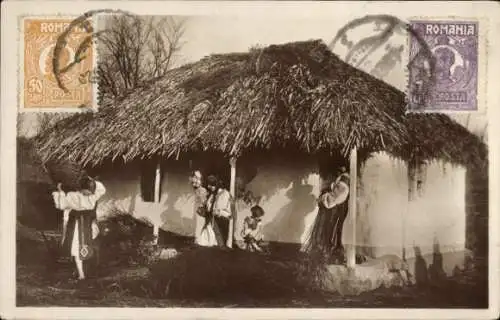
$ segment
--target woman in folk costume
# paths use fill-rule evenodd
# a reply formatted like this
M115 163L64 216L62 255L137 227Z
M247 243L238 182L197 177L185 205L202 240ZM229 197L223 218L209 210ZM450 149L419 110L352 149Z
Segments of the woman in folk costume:
M305 250L310 253L314 253L319 254L329 262L339 263L341 264L345 262L344 249L342 243L342 230L348 211L349 185L349 175L345 172L345 168L341 168L341 173L334 182L332 182L326 190L324 190L318 200L318 213L308 239L305 246Z
M84 280L90 266L97 263L95 239L99 232L96 222L96 211L97 201L105 194L106 190L102 183L89 177L83 177L79 183L80 187L80 191L64 193L61 183L58 184L58 190L52 193L56 208L64 211L63 244L63 248L74 258L78 274L78 280Z
M208 214L208 218L213 221L213 226L218 246L223 247L227 246L227 243L229 235L229 225L232 214L231 207L231 197L230 192L223 188L219 179L212 175L207 177L207 181L206 182L209 193L206 206Z
M216 237L213 228L212 222L209 218L207 214L206 204L208 196L208 190L202 186L202 175L200 171L194 171L191 177L191 183L194 189L195 195L194 207L195 217L195 244L202 246L216 246L217 244Z

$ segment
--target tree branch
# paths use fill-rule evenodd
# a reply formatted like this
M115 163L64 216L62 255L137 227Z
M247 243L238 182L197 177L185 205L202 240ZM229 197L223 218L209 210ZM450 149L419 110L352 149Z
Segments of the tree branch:
M108 28L104 35L99 38L99 55L100 59L98 70L102 94L116 98L123 95L139 86L165 74L170 68L176 54L181 50L184 33L185 20L177 20L171 17L162 18L148 17L113 16L107 23Z

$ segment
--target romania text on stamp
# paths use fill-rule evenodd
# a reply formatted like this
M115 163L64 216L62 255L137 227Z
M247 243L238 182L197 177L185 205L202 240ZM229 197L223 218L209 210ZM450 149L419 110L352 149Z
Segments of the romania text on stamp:
M414 35L410 33L410 61L415 61L409 69L409 86L408 90L409 102L409 111L477 111L478 61L478 23L462 21L413 21L409 22L411 27L427 44L432 51L435 68L435 77L432 83L421 81L429 76L430 62L422 53ZM428 89L425 85L431 84Z

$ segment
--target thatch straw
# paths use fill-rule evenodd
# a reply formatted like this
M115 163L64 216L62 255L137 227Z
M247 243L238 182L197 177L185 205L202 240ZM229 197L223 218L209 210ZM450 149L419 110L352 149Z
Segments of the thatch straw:
M309 41L270 46L262 49L254 49L247 53L212 55L197 62L170 71L166 76L132 93L122 100L102 107L98 113L80 114L62 121L39 136L36 141L43 159L69 159L85 165L97 165L107 159L121 159L127 161L159 155L163 157L174 157L183 151L214 150L230 155L237 155L250 148L278 148L293 145L308 153L324 150L342 150L346 156L353 145L366 152L385 151L406 161L417 155L421 159L442 159L458 164L483 163L487 156L486 146L476 137L445 115L405 115L405 97L403 93L383 82L343 62L322 41Z

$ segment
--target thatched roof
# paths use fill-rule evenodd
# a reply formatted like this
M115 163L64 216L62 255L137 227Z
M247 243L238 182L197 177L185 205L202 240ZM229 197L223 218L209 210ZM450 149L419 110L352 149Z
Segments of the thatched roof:
M122 159L126 161L156 155L174 157L183 152L197 150L217 150L232 156L254 148L278 148L292 145L308 153L324 150L342 150L346 153L355 144L362 150L370 152L383 150L398 158L409 161L417 152L420 159L441 159L455 163L466 164L486 159L486 146L475 136L445 115L412 114L405 116L405 95L395 88L343 62L321 40L275 45L242 53L212 55L197 62L172 70L164 77L130 94L120 102L102 106L99 112L81 114L65 119L38 137L39 150L44 159L66 158L87 165L97 165L107 159Z

